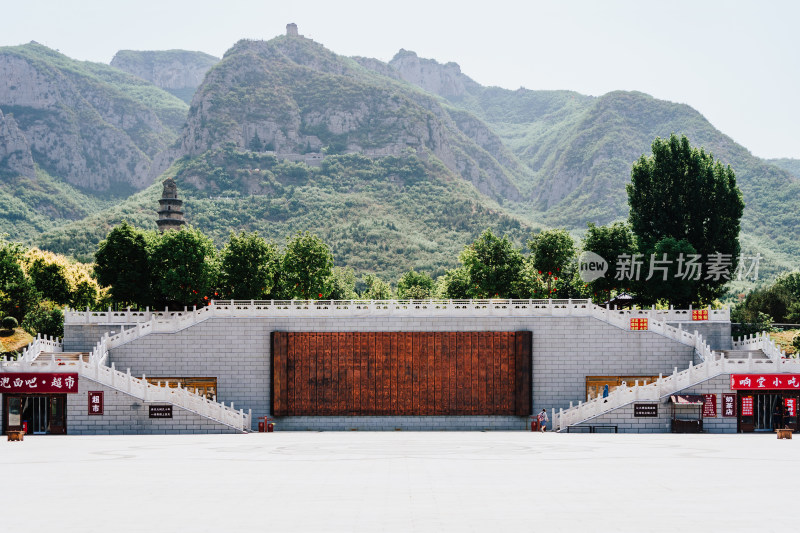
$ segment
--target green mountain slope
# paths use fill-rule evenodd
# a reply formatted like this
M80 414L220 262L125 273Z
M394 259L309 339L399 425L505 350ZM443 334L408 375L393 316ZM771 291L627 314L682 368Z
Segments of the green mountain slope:
M237 151L232 146L179 160L166 174L176 179L188 221L210 235L219 246L225 242L231 230L255 230L277 242L296 231L311 230L331 245L337 264L353 267L358 273L375 272L393 280L411 267L437 275L456 264L458 253L488 226L510 235L521 244L531 229L501 209L434 159L423 161L415 156L370 158L360 155L339 155L327 157L319 168L279 160L272 155ZM42 243L45 248L87 258L112 226L126 219L144 228L155 228L155 208L162 189L156 184L107 210L43 236ZM260 194L247 193L256 186Z
M145 186L153 179L149 172L152 159L174 141L184 121L187 108L185 103L147 82L103 64L76 61L36 43L0 49L0 109L7 117L11 117L25 137L33 160L52 177L95 194L125 194Z
M693 145L703 147L723 163L733 166L746 203L741 235L748 251L761 252L770 258L767 267L773 271L800 267L800 181L789 173L798 167L791 159L773 163L757 158L711 125L702 115L689 106L655 99L642 93L617 91L595 98L564 91L509 90L483 87L464 75L455 63L442 64L418 57L413 52L401 51L389 63L402 77L445 98L453 105L470 111L484 120L516 156L534 172L529 182L520 184L524 203L533 208L534 216L551 224L571 228L583 228L587 222L604 223L626 217L628 208L624 185L629 182L631 165L642 155L650 153L650 145L655 137L667 137L672 133L687 135Z

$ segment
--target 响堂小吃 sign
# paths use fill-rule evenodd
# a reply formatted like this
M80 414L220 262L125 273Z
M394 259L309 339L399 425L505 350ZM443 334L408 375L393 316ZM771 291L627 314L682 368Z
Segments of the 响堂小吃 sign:
M658 404L652 403L635 403L634 406L634 417L658 417Z
M149 405L149 418L172 418L172 405Z
M78 373L9 373L0 375L0 393L28 393L33 394L74 393L78 392Z
M800 389L800 375L796 374L731 374L730 379L730 386L731 390L771 390Z

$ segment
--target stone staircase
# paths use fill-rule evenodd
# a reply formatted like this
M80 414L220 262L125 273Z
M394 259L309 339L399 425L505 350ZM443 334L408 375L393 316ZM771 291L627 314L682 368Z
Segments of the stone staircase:
M762 350L751 350L736 349L732 350L724 350L720 351L724 358L732 360L745 360L749 359L756 360L769 360L769 356Z

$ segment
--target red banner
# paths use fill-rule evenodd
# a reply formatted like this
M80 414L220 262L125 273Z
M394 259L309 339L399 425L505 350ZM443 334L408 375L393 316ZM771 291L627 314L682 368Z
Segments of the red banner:
M637 331L648 330L648 318L630 318L630 330Z
M785 415L788 417L792 417L796 416L797 398L785 398Z
M796 374L732 374L730 377L730 386L732 390L759 390L800 389L800 375Z
M704 400L702 411L702 417L715 418L717 415L717 405L716 394L703 394Z
M735 394L723 394L722 417L737 417L737 412L736 405L737 395Z
M697 321L708 320L708 311L709 310L706 309L702 310L692 310L692 319L693 321Z
M37 393L41 394L64 393L78 393L78 373L8 373L0 375L0 393Z
M103 415L103 409L104 405L103 398L103 391L88 391L88 415Z
M753 416L753 396L744 396L742 397L741 416Z

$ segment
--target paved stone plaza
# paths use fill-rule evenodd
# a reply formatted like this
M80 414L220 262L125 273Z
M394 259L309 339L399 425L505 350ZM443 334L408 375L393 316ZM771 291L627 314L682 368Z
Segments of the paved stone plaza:
M2 531L118 532L205 531L215 532L270 531L496 531L782 531L800 517L794 498L794 480L800 472L800 441L777 440L774 435L623 435L483 432L449 433L284 432L268 434L153 436L29 436L21 443L0 442L0 470L7 486Z

